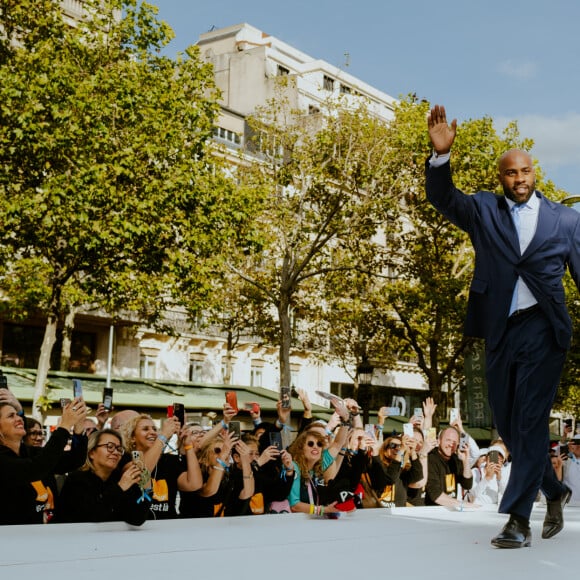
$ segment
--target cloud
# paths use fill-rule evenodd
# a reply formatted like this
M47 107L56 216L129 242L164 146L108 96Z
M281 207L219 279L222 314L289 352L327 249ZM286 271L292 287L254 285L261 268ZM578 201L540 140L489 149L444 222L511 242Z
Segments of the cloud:
M529 80L536 77L537 67L533 62L520 62L512 60L507 60L499 63L497 69L503 75L518 80Z

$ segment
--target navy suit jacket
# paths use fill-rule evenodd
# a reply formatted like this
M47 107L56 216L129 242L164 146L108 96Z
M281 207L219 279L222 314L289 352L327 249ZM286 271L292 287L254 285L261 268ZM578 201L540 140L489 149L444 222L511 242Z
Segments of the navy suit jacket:
M534 194L541 198L536 233L524 253L520 253L518 237L510 213L509 206L504 196L481 190L473 195L467 195L454 187L449 162L438 168L432 168L427 160L426 171L426 184L427 198L439 212L469 235L475 251L475 267L470 289L468 307L465 323L465 335L484 338L489 349L493 350L502 338L505 331L516 280L520 276L529 288L554 329L554 339L560 348L569 348L572 331L571 321L565 305L565 296L562 279L568 266L576 285L580 289L580 214L573 209L550 201L537 190Z

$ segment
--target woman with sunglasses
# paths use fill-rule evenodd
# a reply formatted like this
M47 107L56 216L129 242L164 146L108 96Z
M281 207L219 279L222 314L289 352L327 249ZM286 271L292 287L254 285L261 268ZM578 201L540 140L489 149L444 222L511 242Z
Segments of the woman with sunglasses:
M129 461L122 470L118 468L124 453L121 434L111 429L107 429L90 434L86 463L82 468L68 475L62 490L55 521L63 523L86 522L123 521L133 525L142 525L147 518L150 503L139 487L142 471L135 462Z
M335 506L336 502L327 503L324 472L335 459L331 454L325 451L326 441L324 436L314 430L308 430L302 432L290 446L289 451L292 455L295 474L293 484L288 499L292 512L298 512L320 516L335 514L340 511Z
M416 454L414 459L410 459L409 455L415 448L415 441L410 436L389 436L379 448L378 454L373 457L369 472L371 484L383 507L404 507L407 503L407 488L409 484L421 481L423 477L422 465Z
M199 491L180 494L180 504L179 511L181 517L188 518L213 517L219 514L227 486L228 476L231 466L231 452L234 442L234 436L222 427L221 433L209 440L204 441L198 454L203 483Z

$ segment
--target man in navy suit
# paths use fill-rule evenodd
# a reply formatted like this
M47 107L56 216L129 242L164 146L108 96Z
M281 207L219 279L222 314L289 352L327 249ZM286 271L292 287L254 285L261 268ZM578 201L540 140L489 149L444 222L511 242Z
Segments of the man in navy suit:
M469 235L475 250L475 268L470 290L465 326L466 335L486 339L486 374L490 404L496 426L512 457L511 475L498 511L511 515L502 531L492 539L492 545L502 548L514 548L531 545L529 518L539 488L547 497L547 512L541 536L549 539L563 529L563 508L571 493L556 477L549 458L549 417L571 337L571 321L566 308L562 278L568 266L577 287L580 287L580 214L572 209L550 201L535 189L535 175L531 156L525 151L509 150L498 161L498 176L504 195L483 191L468 196L453 186L450 165L450 153L456 134L456 119L448 124L444 107L435 105L428 116L429 134L434 151L426 166L426 196L437 210Z

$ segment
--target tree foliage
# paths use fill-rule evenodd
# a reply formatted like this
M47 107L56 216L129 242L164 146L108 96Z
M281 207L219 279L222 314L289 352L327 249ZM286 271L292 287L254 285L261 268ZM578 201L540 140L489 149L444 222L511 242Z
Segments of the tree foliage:
M3 1L0 13L0 27L6 31L0 49L0 218L3 224L0 244L10 266L7 273L38 272L38 276L19 298L28 308L34 303L49 319L43 348L45 371L57 323L63 311L63 292L79 292L112 313L126 307L155 320L177 291L195 293L199 307L210 291L204 268L213 269L204 260L213 260L219 245L237 234L236 224L244 215L243 207L235 214L230 211L232 188L206 154L218 105L211 67L200 60L198 50L192 46L175 60L160 56L158 50L172 38L169 28L155 18L156 8L136 0L93 0L84 3L88 15L73 25L64 22L58 1L42 0L42 11L35 0ZM41 396L45 374L38 367L37 398ZM4 290L13 296L15 278L7 275ZM39 279L47 286L39 294Z

